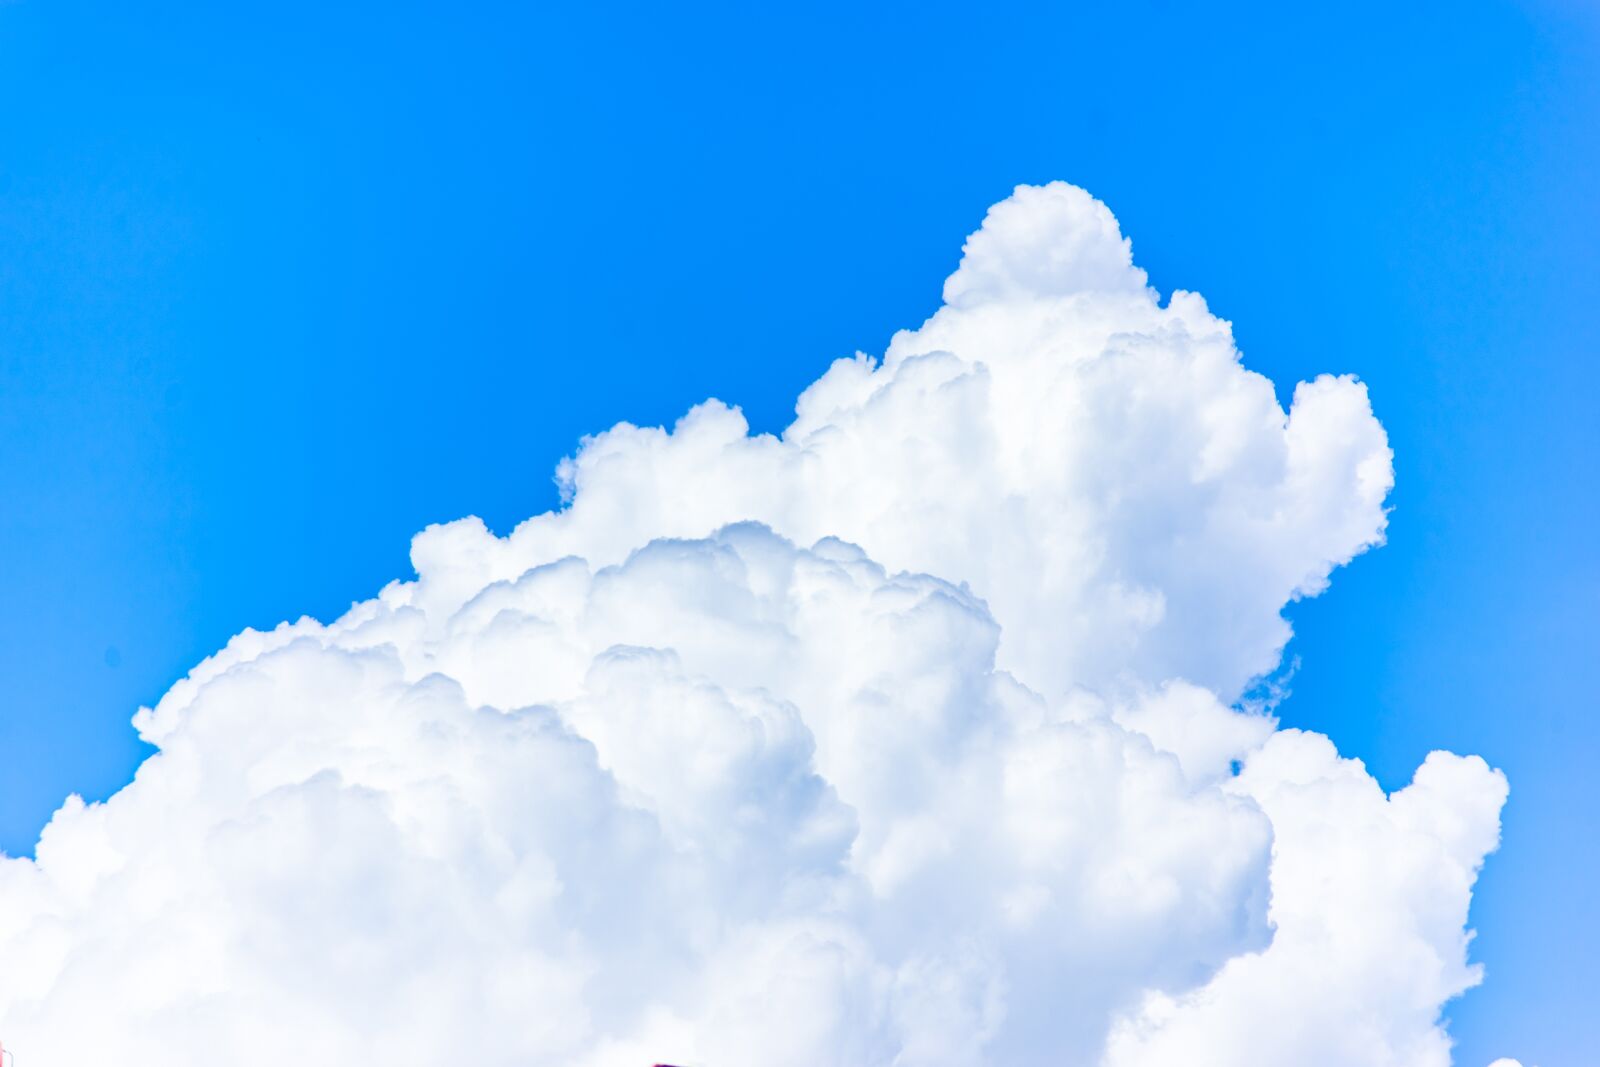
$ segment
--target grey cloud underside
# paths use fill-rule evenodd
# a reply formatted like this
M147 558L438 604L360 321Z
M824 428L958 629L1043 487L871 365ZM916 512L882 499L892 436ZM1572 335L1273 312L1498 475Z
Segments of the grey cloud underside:
M0 1031L37 1065L110 1063L127 1047L169 1065L280 1063L286 1034L306 1063L645 1064L1417 1064L1449 1063L1439 1006L1479 979L1467 960L1466 912L1478 866L1497 842L1505 781L1480 760L1437 753L1392 797L1329 743L1233 705L1249 682L1275 667L1289 633L1280 610L1383 536L1391 454L1360 382L1330 376L1299 386L1286 413L1266 380L1242 368L1228 326L1191 293L1156 297L1107 208L1073 186L1018 188L975 233L933 319L894 338L882 358L841 359L804 393L783 436L751 436L737 410L709 401L666 430L619 426L590 440L560 469L572 502L497 539L473 519L425 530L412 545L417 574L326 626L310 620L237 637L135 721L160 752L107 804L63 806L30 860L0 859Z

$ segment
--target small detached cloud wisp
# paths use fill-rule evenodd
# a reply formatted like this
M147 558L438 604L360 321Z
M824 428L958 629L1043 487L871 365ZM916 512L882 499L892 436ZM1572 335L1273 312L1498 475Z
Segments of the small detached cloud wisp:
M569 503L496 538L475 518L429 528L413 541L414 580L394 583L329 625L307 620L237 636L134 721L158 752L105 804L68 800L41 836L34 859L0 858L0 1031L31 1067L141 1061L172 1067L306 1063L642 1065L1248 1065L1444 1067L1451 1059L1441 1006L1480 980L1465 926L1476 872L1497 841L1507 782L1480 759L1436 752L1392 795L1322 735L1282 728L1243 694L1277 667L1289 634L1282 606L1323 590L1333 570L1383 539L1392 455L1360 381L1328 376L1297 386L1287 412L1198 294L1153 292L1110 211L1080 188L1020 187L971 236L937 313L875 357L841 359L804 392L782 435L751 435L739 411L711 400L667 430L620 425L591 439L558 470Z

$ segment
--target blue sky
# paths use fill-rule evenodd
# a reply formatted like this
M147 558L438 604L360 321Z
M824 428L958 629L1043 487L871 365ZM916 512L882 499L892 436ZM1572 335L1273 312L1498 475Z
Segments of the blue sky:
M1324 731L1396 788L1431 747L1481 753L1512 779L1503 848L1485 870L1472 910L1488 981L1451 1008L1462 1062L1579 1063L1600 1041L1593 1014L1597 813L1595 467L1592 367L1600 341L1600 213L1592 187L1600 156L1600 17L1579 3L1348 5L1343 10L1130 3L1113 12L1060 5L822 5L759 12L743 7L308 5L22 3L0 10L0 664L0 849L24 854L63 795L108 796L145 755L126 720L233 632L305 613L327 618L407 570L408 537L427 523L478 513L497 531L558 502L550 471L581 437L621 419L657 424L711 394L743 407L758 430L783 426L797 392L837 356L873 350L932 311L965 234L1016 182L1069 179L1114 209L1157 289L1196 288L1234 325L1247 362L1286 390L1322 370L1360 374L1397 453L1389 544L1337 575L1330 594L1292 609L1299 661L1283 720Z

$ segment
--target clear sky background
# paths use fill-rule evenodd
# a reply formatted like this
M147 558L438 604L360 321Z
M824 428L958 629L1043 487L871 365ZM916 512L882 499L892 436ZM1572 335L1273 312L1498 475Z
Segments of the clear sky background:
M498 531L557 503L551 470L582 436L621 419L659 424L710 394L743 406L757 429L781 429L797 392L836 357L882 345L934 309L963 237L1014 184L1062 178L1087 187L1115 210L1157 289L1196 288L1234 325L1247 363L1288 390L1319 371L1353 371L1366 380L1397 456L1389 545L1336 575L1331 593L1292 609L1299 665L1282 717L1328 734L1397 788L1431 747L1481 753L1511 777L1504 846L1485 869L1472 914L1489 981L1450 1008L1464 1065L1511 1053L1541 1067L1588 1063L1599 1044L1598 741L1595 356L1600 350L1600 8L1586 2L1322 5L1045 4L577 5L21 3L0 4L0 849L21 855L67 792L105 798L145 755L126 720L235 631L309 613L325 619L408 571L408 537L427 523L477 513Z

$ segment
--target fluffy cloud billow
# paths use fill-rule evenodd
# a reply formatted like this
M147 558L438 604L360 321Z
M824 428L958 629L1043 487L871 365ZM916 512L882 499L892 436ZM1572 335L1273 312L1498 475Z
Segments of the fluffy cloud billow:
M1079 188L1018 188L974 233L932 319L893 338L883 356L839 360L804 393L784 434L752 436L737 409L707 401L667 430L620 425L589 439L558 471L569 503L498 538L472 518L426 530L412 543L415 572L327 625L307 619L235 638L134 721L158 752L104 805L68 800L41 836L35 859L0 858L0 1030L31 1067L86 1067L138 1056L163 1065L341 1064L766 1065L1442 1065L1451 1061L1440 1008L1481 977L1468 958L1467 913L1476 872L1497 841L1506 781L1480 759L1435 753L1392 795L1320 735L1282 729L1243 694L1278 665L1288 634L1283 605L1322 590L1335 569L1382 540L1392 471L1386 437L1356 379L1326 376L1297 387L1287 413L1198 294L1152 292L1109 210Z

